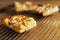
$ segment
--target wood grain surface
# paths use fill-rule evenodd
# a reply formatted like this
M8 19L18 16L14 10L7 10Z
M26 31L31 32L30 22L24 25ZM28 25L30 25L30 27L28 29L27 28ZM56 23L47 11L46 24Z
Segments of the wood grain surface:
M12 30L3 25L0 25L0 40L60 40L60 12L58 12L52 15L54 15L46 16L46 17L44 17L42 15L35 14L31 12L22 12L22 13L17 13L17 14L26 15L26 16L31 16L34 17L34 18L37 21L37 26L34 28L26 32L22 33L22 34L18 33ZM12 4L14 1L25 2L25 1L30 1L30 0L0 0L0 9L7 6L8 5ZM59 0L49 0L47 1L47 0L44 0L42 1L43 0L35 1L33 0L35 2L38 2L39 4L47 4L47 3L51 3L51 4L57 4L57 5L60 5L60 1ZM14 14L16 14L16 13L13 12L3 12L3 13L0 13L0 24L1 24L1 19L7 16L9 16ZM32 0L31 0L32 1Z

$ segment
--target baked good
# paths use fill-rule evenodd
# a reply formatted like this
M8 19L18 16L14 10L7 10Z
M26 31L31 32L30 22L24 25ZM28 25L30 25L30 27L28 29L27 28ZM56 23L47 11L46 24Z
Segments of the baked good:
M21 3L17 2L14 2L15 6L15 10L18 12L23 11L30 11L35 9L39 6L35 5L37 4L33 2L28 1L30 2Z
M54 14L54 13L59 11L59 6L57 5L45 4L41 6L38 6L38 4L33 2L27 2L23 3L15 2L15 9L17 12L24 11L31 11L35 12L39 14L43 14L41 15L46 16L53 14Z
M34 12L38 12L36 13L41 14L41 12L43 16L47 16L53 14L54 14L54 13L59 11L59 9L58 5L55 5L47 4L45 5L44 5L35 9Z
M22 15L14 15L9 17L3 18L2 23L8 27L20 33L22 33L33 28L37 25L36 22L33 17L29 17Z

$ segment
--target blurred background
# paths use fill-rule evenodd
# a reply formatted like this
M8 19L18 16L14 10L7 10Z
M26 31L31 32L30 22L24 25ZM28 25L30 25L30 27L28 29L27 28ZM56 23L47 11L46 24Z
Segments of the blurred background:
M4 7L5 6L14 2L15 1L25 2L26 1L33 1L36 2L34 1L41 3L39 4L45 3L43 4L47 3L58 4L60 3L60 0L0 0L0 8Z

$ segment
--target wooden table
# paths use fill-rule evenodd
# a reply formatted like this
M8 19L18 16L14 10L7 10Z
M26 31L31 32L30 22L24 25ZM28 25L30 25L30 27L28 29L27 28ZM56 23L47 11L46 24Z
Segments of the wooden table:
M24 15L29 15L35 18L37 22L37 26L34 28L28 31L21 34L20 34L6 27L6 26L3 25L0 25L0 40L60 40L60 12L56 13L54 15L50 15L51 16L44 17L40 15L36 15L36 14L30 14L29 12L28 14L24 14ZM0 0L0 9L10 4L12 4L14 1L17 1L17 0ZM39 2L39 4L47 4L47 3L51 3L51 4L57 4L57 5L60 5L60 1L59 0L52 1L52 0L51 1L46 1L46 0L43 1L36 1ZM0 21L3 17L11 15L14 13L4 12L4 13L0 13ZM20 3L22 1L22 2L25 2L26 1L20 0ZM27 1L27 0L26 0ZM34 0L33 0L34 1Z

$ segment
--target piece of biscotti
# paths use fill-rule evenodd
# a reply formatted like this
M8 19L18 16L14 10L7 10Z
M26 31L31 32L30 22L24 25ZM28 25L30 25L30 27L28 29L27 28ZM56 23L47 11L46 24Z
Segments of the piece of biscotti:
M43 16L47 16L53 14L54 14L54 13L59 11L59 6L57 5L45 4L47 5L44 5L40 7L39 7L33 11L36 12L39 14L41 14L41 12Z
M15 15L13 16L8 17L4 18L3 17L2 23L8 27L20 33L22 33L33 28L37 25L36 22L33 17L29 17L22 15Z
M18 12L23 11L30 11L35 9L39 6L36 5L36 3L28 1L28 2L21 3L19 2L14 2L15 6L15 10Z
M41 15L46 16L53 14L54 14L54 13L59 11L59 7L60 6L56 5L47 4L44 10L43 9L43 14Z

